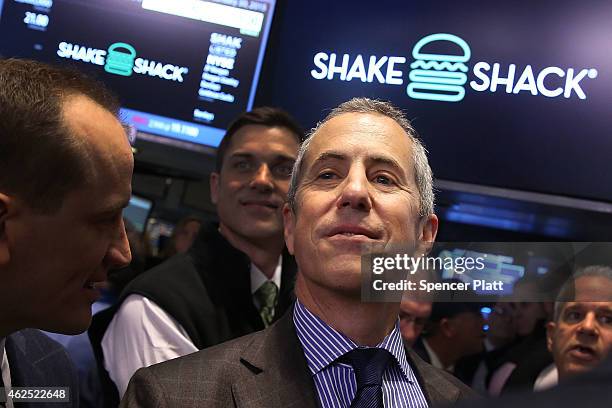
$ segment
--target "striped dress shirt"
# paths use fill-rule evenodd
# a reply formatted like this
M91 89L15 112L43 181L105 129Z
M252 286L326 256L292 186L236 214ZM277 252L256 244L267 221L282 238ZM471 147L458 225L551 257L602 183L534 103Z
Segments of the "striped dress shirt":
M308 366L313 376L321 408L340 408L349 407L356 393L356 378L353 369L350 365L338 362L338 358L359 346L347 337L335 330L309 311L309 310L297 300L293 316L297 334L303 348ZM377 347L382 348L390 352L394 358L383 374L383 403L385 408L396 407L428 407L426 399L413 371L408 363L399 329L399 319L393 330Z

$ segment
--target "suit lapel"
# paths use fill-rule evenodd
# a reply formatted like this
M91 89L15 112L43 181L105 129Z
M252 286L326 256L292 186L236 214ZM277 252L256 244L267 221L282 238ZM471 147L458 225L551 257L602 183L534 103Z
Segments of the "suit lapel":
M29 362L36 361L40 358L37 348L30 347L26 356L27 340L22 332L17 332L7 337L6 343L6 351L11 373L11 382L13 387L24 386L28 384L44 384L44 376L36 366Z
M410 365L414 372L430 406L435 406L439 404L450 403L455 402L459 397L461 391L446 379L432 366L424 361L410 348L406 347L406 356Z
M21 387L46 384L46 375L31 361L37 361L45 356L40 353L39 347L33 347L33 342L32 338L27 345L28 340L24 334L26 331L19 331L7 337L5 346L5 350L9 364L11 376L11 383L12 387ZM33 406L30 402L25 402L18 405L23 408L28 408Z
M232 385L233 396L236 407L245 408L267 408L272 407L313 408L317 407L317 399L314 383L306 362L303 351L296 334L292 318L292 307L278 322L260 334L244 351L241 357L241 361L254 375Z

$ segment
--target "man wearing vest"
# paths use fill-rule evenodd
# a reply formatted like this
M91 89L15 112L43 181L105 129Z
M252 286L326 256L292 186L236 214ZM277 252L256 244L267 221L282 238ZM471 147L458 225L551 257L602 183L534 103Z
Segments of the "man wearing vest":
M210 179L212 201L217 207L219 223L204 225L192 248L187 254L177 255L134 280L123 292L116 312L112 310L95 317L90 336L101 338L102 364L122 396L130 378L137 369L181 356L266 327L285 312L293 301L293 286L296 268L292 257L286 252L283 237L282 207L286 199L291 171L303 132L288 114L275 108L257 108L238 117L229 127L218 151L216 170ZM108 380L101 372L109 395Z

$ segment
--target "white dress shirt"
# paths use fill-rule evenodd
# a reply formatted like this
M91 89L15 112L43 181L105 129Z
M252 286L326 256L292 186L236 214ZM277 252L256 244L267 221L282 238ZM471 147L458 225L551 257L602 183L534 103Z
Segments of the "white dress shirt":
M534 391L543 391L555 387L558 383L558 370L555 364L553 363L546 367L538 376L534 384Z
M7 394L11 387L11 380L10 369L8 359L6 355L5 348L5 343L6 339L2 338L0 341L0 369L5 389ZM15 408L11 399L7 398L7 402L5 404L5 408Z
M158 305L149 299L140 295L132 294L125 299L109 325L103 337L101 344L104 356L104 366L112 380L117 386L121 398L125 394L131 376L140 368L145 367L192 353L198 350L181 325ZM252 296L259 287L268 280L265 274L255 265L251 264L250 275ZM280 257L271 280L280 288L281 278L282 257ZM259 308L257 301L253 295L254 305Z

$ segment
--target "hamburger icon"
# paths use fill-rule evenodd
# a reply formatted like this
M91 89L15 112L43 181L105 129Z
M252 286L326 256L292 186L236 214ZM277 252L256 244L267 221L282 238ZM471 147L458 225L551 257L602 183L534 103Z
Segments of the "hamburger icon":
M410 82L407 87L407 93L409 97L416 99L451 102L461 101L465 95L464 85L467 81L467 74L468 68L465 63L471 58L471 52L469 46L464 40L457 36L445 33L435 33L427 36L418 41L413 49L412 54L415 61L410 65L411 69L409 76ZM432 43L444 41L454 43L462 49L463 55L435 54L422 52L423 47Z
M117 42L109 46L104 70L110 73L125 76L131 76L137 51L129 44L121 42Z

